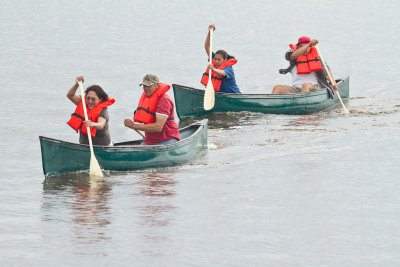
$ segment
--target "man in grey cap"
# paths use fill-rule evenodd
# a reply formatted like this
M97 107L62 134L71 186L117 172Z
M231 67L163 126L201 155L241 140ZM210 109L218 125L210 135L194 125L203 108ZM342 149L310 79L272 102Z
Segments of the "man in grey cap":
M135 112L133 120L129 119L125 119L124 124L127 127L139 131L145 131L144 144L151 145L169 144L180 140L179 128L174 119L174 104L171 98L165 93L170 89L170 85L160 83L159 78L153 74L148 74L144 76L142 83L138 86L143 86L143 92L139 102L138 107Z
M148 74L146 75L145 75L142 82L139 86L143 86L144 92L147 96L151 96L157 88L159 83L159 79L156 75L152 74ZM157 86L152 86L155 85Z

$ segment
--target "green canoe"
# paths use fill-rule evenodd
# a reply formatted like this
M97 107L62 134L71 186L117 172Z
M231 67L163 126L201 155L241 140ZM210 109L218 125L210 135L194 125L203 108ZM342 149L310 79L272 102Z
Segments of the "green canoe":
M243 112L241 111L268 113L271 114L284 114L291 115L310 114L341 106L337 94L332 98L327 88L307 93L280 95L266 94L239 94L215 93L215 107L208 112L203 109L204 90L197 89L180 85L172 84L173 88L176 108L178 116L181 120L191 116L198 117L206 115L213 112ZM337 80L341 97L344 103L349 100L349 76L345 79L341 80Z
M167 145L155 145L149 146L140 144L142 140L117 143L112 146L94 146L94 153L100 165L103 170L118 171L126 171L147 168L165 167L180 164L192 159L202 150L207 148L208 138L208 120L205 119L192 124L184 128L180 129L181 141ZM90 159L90 149L88 145L72 143L40 136L40 140L43 170L46 177L54 176L71 172L84 171L89 169Z

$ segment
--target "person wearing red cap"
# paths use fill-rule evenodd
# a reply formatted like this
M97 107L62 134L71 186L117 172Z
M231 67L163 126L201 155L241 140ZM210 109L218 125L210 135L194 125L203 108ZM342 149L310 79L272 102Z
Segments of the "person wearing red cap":
M272 94L290 94L314 91L315 90L328 86L327 82L317 51L314 46L318 44L318 39L312 39L307 36L300 36L296 45L292 44L289 45L291 49L286 53L285 58L290 62L290 66L286 69L278 70L282 74L291 73L292 77L292 86L286 85L277 85L273 87Z

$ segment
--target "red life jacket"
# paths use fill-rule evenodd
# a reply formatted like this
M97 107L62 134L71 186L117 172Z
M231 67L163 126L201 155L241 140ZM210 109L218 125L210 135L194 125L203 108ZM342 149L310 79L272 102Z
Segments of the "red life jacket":
M136 122L138 122L146 124L154 123L156 120L156 112L155 114L157 104L161 96L162 96L170 89L170 85L160 83L159 86L153 94L149 97L143 92L139 101L137 109L135 111L133 119ZM168 118L168 120L172 120L175 118Z
M220 91L220 87L222 83L223 76L218 74L215 72L211 72L211 80L215 91L218 92ZM237 62L237 61L234 57L223 62L217 69L223 70L226 67L235 65ZM200 82L205 86L207 86L209 73L209 70L208 67L202 77ZM212 61L213 66L215 66L214 62L214 58Z
M79 129L83 134L87 135L87 127L82 123L85 119L83 105L81 100L77 105L74 113L72 114L70 120L66 123L70 126L71 126L77 133ZM106 101L102 101L100 102L91 109L90 109L86 106L87 107L88 119L92 121L93 122L97 122L100 114L103 109L106 108L111 105L115 102L115 99L109 97ZM97 131L98 130L94 127L90 127L91 136L95 136Z
M305 55L302 55L296 58L297 74L309 74L309 73L323 70L323 68L321 64L318 53L315 47L311 47L309 53ZM297 46L293 44L288 45L293 49L296 50Z

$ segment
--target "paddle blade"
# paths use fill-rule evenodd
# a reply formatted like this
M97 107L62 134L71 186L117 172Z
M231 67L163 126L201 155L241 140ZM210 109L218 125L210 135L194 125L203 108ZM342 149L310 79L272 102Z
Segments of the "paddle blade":
M350 113L349 111L344 104L342 100L339 92L336 92L337 95L340 102L342 106L342 114L349 115Z
M214 107L215 99L215 93L212 82L211 83L210 79L206 87L204 97L204 109L206 110L210 110Z
M351 114L350 113L348 109L344 106L343 105L343 109L342 109L344 114L347 115Z
M105 176L103 174L102 172L99 164L94 154L91 154L90 165L90 169L89 174L91 177L93 176L101 178Z

